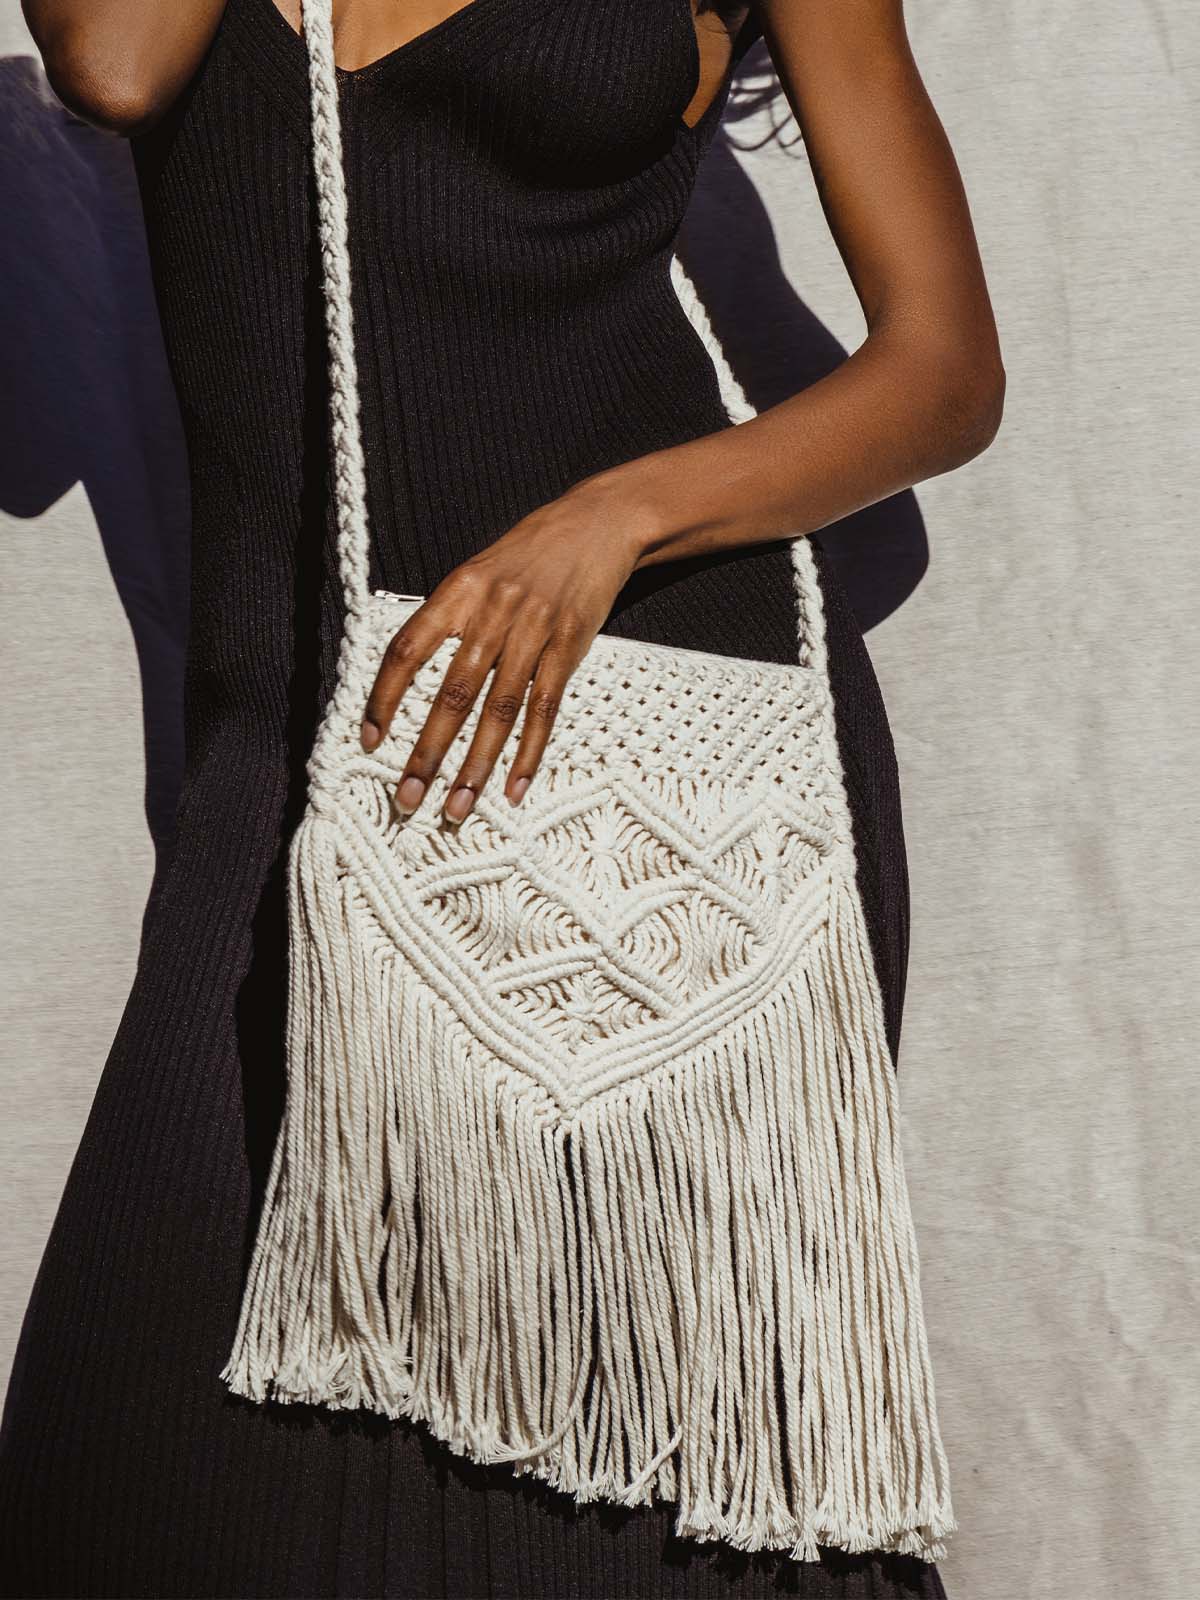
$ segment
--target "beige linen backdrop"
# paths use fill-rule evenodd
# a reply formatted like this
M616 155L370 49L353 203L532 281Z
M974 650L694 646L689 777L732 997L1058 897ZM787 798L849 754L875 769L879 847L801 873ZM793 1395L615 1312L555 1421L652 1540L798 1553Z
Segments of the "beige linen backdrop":
M912 885L912 950L900 1065L903 1137L921 1250L926 1312L960 1529L942 1569L951 1600L1082 1600L1095 1594L1189 1600L1200 1591L1197 1347L1196 1011L1200 555L1196 543L1200 342L1196 176L1200 163L1200 13L1190 0L908 1L913 47L966 179L1001 329L1009 383L1003 431L984 457L829 531L883 685L899 753ZM134 650L163 618L186 517L181 459L123 143L72 123L44 92L16 0L0 0L1 282L5 401L0 474L0 929L3 1231L0 1237L0 1356L5 1374L34 1272L128 987L153 859L144 807L144 703L153 769L176 758L161 690ZM862 339L861 318L760 44L748 56L680 244L741 378L760 407L807 383ZM126 566L130 526L149 565L150 604Z

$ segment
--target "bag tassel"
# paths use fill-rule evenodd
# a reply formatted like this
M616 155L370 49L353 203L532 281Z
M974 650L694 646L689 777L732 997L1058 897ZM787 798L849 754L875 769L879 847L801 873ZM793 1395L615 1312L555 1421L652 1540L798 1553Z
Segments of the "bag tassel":
M856 885L835 871L818 926L768 994L668 1066L594 1097L568 1118L541 1087L490 1053L381 933L346 863L339 822L315 809L302 820L290 847L289 1079L285 1114L233 1350L221 1376L235 1393L419 1419L455 1452L482 1462L509 1461L583 1502L649 1503L655 1493L678 1504L676 1533L817 1561L819 1545L941 1559L954 1524L919 1296L919 1265L899 1141L896 1088Z

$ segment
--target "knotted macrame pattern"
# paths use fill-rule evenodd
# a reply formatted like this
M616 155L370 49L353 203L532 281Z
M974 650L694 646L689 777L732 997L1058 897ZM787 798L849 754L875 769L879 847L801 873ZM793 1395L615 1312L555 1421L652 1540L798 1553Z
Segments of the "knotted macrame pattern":
M350 309L345 210L328 0L305 4L333 398L335 489L347 620L336 686L309 761L309 807L289 846L288 1095L225 1382L238 1394L419 1419L456 1452L534 1473L579 1500L675 1501L678 1533L816 1560L819 1545L940 1557L955 1526L926 1340L892 1063L859 890L827 668L820 589L807 540L794 540L798 662L779 666L599 635L569 683L539 773L520 807L506 803L498 766L460 827L440 822L440 810L479 713L469 716L418 814L399 822L389 800L458 642L450 639L419 672L381 746L364 754L357 730L386 643L419 600L367 591L367 530ZM672 281L715 363L732 420L752 415L677 259Z

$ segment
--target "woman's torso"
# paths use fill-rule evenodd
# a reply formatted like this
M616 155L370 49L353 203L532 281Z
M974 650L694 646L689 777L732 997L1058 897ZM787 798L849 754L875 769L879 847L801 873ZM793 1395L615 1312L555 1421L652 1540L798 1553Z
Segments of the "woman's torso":
M669 260L702 157L720 117L728 81L692 128L682 120L697 85L698 50L689 0L477 0L361 71L340 73L356 336L376 585L419 594L526 514L590 473L728 426L712 362L672 287ZM300 754L331 685L340 620L331 556L324 340L310 188L307 65L304 42L270 0L230 0L206 60L168 118L134 144L163 331L190 451L194 558L188 686L188 771L220 744ZM609 630L724 653L795 659L794 609L787 549L777 544L637 574L614 608Z

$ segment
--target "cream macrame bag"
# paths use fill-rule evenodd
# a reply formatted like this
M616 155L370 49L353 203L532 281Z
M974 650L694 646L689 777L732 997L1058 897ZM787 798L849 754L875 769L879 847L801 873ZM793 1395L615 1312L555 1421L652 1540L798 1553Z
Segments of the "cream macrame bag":
M370 591L342 162L329 0L305 0L316 172L330 356L339 563L348 611L336 686L309 759L309 807L290 845L288 1093L232 1352L221 1376L237 1394L418 1418L455 1451L483 1462L509 1460L581 1500L676 1501L678 1533L817 1560L820 1545L941 1557L954 1522L919 1293L919 1266L902 1159L894 1071L860 897L826 663L821 596L808 540L793 540L800 660L787 666L646 644L600 633L567 687L542 765L521 806L505 802L499 765L460 828L437 821L448 780L439 774L423 811L399 824L388 802L457 642L449 639L419 673L382 745L364 754L357 730L386 643L420 599ZM717 368L731 421L753 416L676 259L672 281ZM473 713L442 768L452 774L477 720Z

